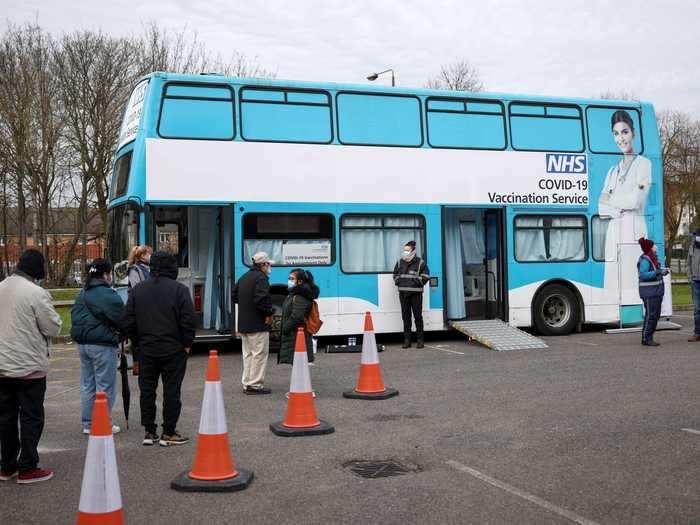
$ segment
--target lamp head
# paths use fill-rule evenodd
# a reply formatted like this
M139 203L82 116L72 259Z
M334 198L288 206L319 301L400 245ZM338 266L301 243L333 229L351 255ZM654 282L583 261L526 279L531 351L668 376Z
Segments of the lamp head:
M372 81L376 80L378 78L378 74L376 73L372 73L371 75L367 76L367 80Z

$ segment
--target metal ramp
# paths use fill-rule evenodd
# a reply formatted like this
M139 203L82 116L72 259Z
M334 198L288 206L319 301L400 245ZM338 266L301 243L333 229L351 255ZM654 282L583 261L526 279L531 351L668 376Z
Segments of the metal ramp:
M512 326L500 320L496 319L492 320L462 321L450 321L449 325L456 330L468 336L470 340L474 340L489 348L499 351L519 350L528 349L548 348L544 341Z

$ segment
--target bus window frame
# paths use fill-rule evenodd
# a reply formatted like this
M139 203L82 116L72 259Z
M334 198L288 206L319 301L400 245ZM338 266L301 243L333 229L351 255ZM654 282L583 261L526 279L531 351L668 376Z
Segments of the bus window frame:
M342 145L353 146L382 147L413 148L420 148L424 146L425 142L425 127L423 121L423 106L421 98L417 95L400 93L374 92L369 92L353 90L342 90L335 93L335 109L337 133L337 137L338 143ZM418 113L421 139L419 144L414 145L398 144L384 144L364 143L344 142L340 137L340 122L338 97L345 94L354 95L391 97L396 98L412 98L418 100Z
M485 99L466 97L430 96L425 98L425 140L429 147L436 149L471 150L496 151L506 151L509 145L509 135L507 122L508 118L506 107L503 101L495 99ZM432 144L430 140L429 122L428 113L449 113L469 115L501 116L503 120L503 130L504 146L501 148L484 148L457 146L437 146ZM429 104L432 100L436 101L459 102L463 102L465 106L465 111L441 110L429 109ZM501 114L481 111L469 111L468 106L469 102L476 103L498 104L501 108Z
M310 215L329 216L331 219L331 239L321 238L317 240L330 240L331 244L331 262L327 264L306 265L310 268L329 267L336 265L336 218L334 214L329 212L278 212L256 211L246 211L241 217L241 251L240 251L242 263L248 268L252 268L253 264L245 260L244 256L245 252L245 243L246 239L244 222L246 217L250 215ZM291 268L300 265L288 265L275 263L271 265L274 268ZM299 237L300 240L310 240L307 238ZM294 238L290 238L285 240L294 240ZM273 240L281 240L279 239L270 239Z
M423 249L422 260L428 265L428 247L427 222L424 214L418 213L386 213L388 212L376 213L351 212L342 214L339 218L338 224L339 252L339 268L342 274L347 275L381 275L392 274L394 271L376 272L357 272L347 271L343 269L342 246L342 234L343 230L359 230L374 229L379 230L390 229L395 230L399 229L412 230L418 229L415 227L387 227L383 226L377 227L368 226L347 227L343 227L343 219L346 217L370 217L374 218L379 217L417 217L422 222L422 226L419 228L422 232L421 238ZM397 254L397 261L400 259Z
M329 91L319 89L303 88L292 88L273 86L261 86L246 84L239 88L238 104L240 123L240 138L247 142L280 143L313 144L329 145L333 143L335 136L334 130L332 97ZM330 138L328 141L316 142L287 140L275 140L249 139L245 137L244 130L243 103L275 104L280 105L311 106L318 107L328 107L328 112L330 127ZM284 101L262 100L244 100L244 90L265 91L282 91L284 96ZM288 102L288 93L305 93L325 95L329 104L325 104L306 102Z
M586 124L581 106L574 103L567 103L545 102L521 100L513 100L508 103L508 136L511 149L515 151L534 152L575 153L584 153L587 148ZM538 118L551 119L578 120L580 123L581 141L581 150L541 149L516 148L513 141L512 120L513 116L524 118ZM511 109L513 105L532 106L541 106L545 112L541 115L530 114L522 113L513 113ZM547 107L576 109L580 117L575 117L559 115L547 115Z
M112 174L109 200L114 201L127 195L130 179L133 160L134 148L131 148L125 151L123 149L122 152L115 160L112 166L113 173ZM119 193L119 187L115 178L117 174L116 169L118 163L127 156L130 156L128 163L129 165L124 186L123 191Z
M587 215L583 214L569 213L565 214L547 213L520 213L513 216L513 260L519 264L559 264L564 263L568 264L577 263L586 263L590 262L589 233L590 222ZM544 230L544 227L516 227L516 220L523 217L528 218L542 218L546 217L565 218L583 218L584 224L580 227L557 227L548 229L567 230L581 230L584 234L584 258L575 260L552 260L530 261L525 261L517 259L517 230Z
M105 236L107 237L107 256L113 265L128 259L129 253L133 246L128 247L126 251L126 256L118 261L115 260L111 250L112 243L110 242L112 231L112 223L110 220L112 213L116 213L120 209L122 209L122 214L125 215L127 210L131 209L134 213L135 222L134 223L136 231L135 236L136 246L140 243L139 234L140 236L141 216L142 207L136 202L132 200L126 200L108 208L108 223L106 226Z
M162 86L156 132L160 138L171 140L197 140L227 142L235 140L237 136L236 117L236 104L235 91L231 85L224 83L214 83L187 81L167 81ZM179 137L163 135L160 130L164 103L165 99L192 100L198 100L222 102L230 102L232 110L232 136L229 138ZM224 88L231 92L231 100L211 97L166 96L167 90L170 85L181 86L186 86L202 88Z
M624 155L619 149L616 151L596 151L592 149L590 139L590 128L588 124L588 109L607 109L616 110L633 111L637 113L639 129L634 131L639 133L641 147L640 151L634 154L643 155L645 149L644 136L642 122L642 113L641 108L610 105L601 105L594 104L590 105L587 105L585 109L586 129L586 138L588 142L588 148L590 152L594 154L617 155Z

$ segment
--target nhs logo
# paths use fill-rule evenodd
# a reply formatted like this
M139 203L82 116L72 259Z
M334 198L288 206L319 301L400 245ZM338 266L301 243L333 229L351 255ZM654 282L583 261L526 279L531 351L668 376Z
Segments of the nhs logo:
M587 158L585 154L546 154L546 169L547 173L562 173L583 174L587 173Z

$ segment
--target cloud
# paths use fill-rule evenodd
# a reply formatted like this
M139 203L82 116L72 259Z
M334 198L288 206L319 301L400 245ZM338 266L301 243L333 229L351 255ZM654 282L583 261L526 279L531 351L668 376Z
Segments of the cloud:
M441 64L467 58L479 69L489 91L591 97L606 91L628 91L663 108L681 109L700 117L700 72L696 22L700 17L700 4L691 2L608 2L597 0L560 2L522 1L493 1L486 3L451 1L367 1L309 0L302 2L262 1L232 2L221 0L152 0L147 3L123 0L108 3L74 0L69 4L43 0L31 0L20 3L3 0L7 20L14 22L32 21L38 16L40 24L55 32L97 27L114 34L129 34L141 31L143 21L153 19L168 27L196 29L201 40L225 57L235 50L258 59L264 67L277 71L279 78L364 83L367 73L393 66L400 86L421 86L438 71Z

